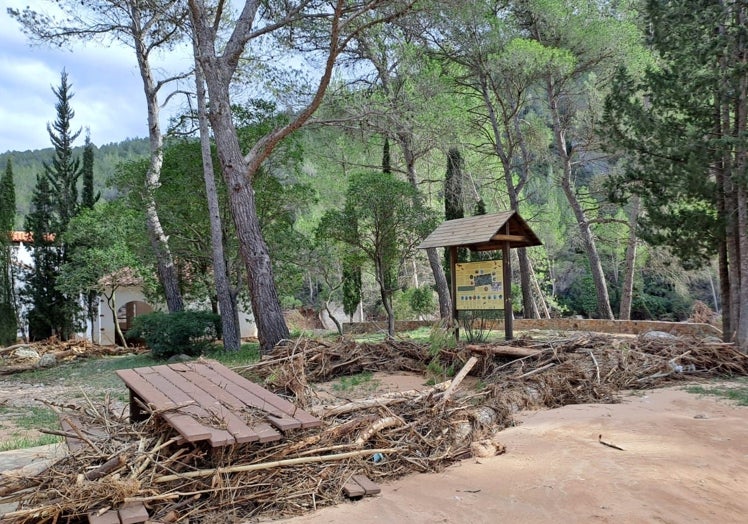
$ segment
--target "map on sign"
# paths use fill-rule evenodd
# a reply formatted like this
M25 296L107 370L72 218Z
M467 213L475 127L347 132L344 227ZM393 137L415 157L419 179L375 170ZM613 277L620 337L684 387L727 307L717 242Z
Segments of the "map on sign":
M456 264L456 302L458 310L504 310L504 294L502 260L491 260Z

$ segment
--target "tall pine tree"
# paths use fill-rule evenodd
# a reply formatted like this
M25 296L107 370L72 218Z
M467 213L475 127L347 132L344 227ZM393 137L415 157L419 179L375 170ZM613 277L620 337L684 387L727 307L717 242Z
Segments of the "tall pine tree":
M15 284L12 251L11 235L14 225L16 212L15 189L11 160L8 159L5 172L0 178L0 346L5 346L14 343L17 336L17 315L15 295Z

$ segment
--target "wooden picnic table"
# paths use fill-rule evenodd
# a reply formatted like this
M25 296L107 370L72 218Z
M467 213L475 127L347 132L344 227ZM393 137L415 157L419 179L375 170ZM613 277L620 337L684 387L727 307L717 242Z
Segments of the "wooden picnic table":
M128 387L130 394L130 416L133 421L143 420L152 414L161 417L177 431L186 442L207 441L214 447L253 442L266 442L280 439L283 432L320 426L321 421L288 401L245 378L216 361L200 360L199 361L120 370L116 372Z

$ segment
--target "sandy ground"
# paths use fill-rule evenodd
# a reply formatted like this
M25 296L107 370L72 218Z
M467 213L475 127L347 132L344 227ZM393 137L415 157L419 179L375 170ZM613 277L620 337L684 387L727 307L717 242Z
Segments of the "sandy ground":
M281 521L288 524L448 523L551 522L639 523L644 522L679 523L707 522L712 523L748 522L748 408L733 406L725 401L701 397L674 388L648 391L625 397L620 405L575 405L553 410L522 414L522 424L500 433L508 453L488 459L466 460L438 474L416 475L383 485L381 495L324 509L303 517ZM623 452L603 445L597 440L601 434L603 441L622 447Z

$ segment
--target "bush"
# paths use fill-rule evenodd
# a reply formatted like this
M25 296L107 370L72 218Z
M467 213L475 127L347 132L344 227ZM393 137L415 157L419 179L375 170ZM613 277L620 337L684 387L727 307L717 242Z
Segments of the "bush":
M133 327L127 332L126 337L142 338L150 349L154 357L165 358L178 354L186 354L192 356L198 356L211 347L218 338L218 327L220 323L220 316L208 311L182 311L173 313L156 312L138 316L133 321Z

